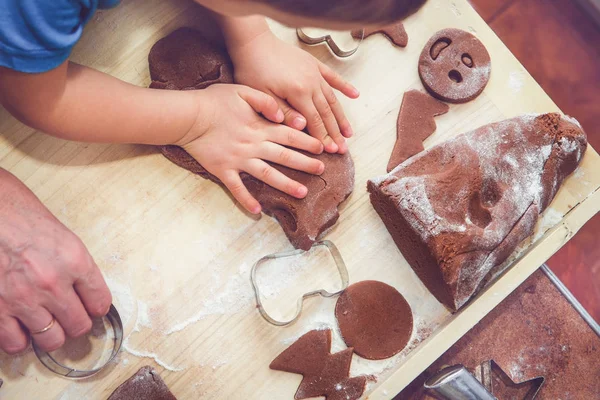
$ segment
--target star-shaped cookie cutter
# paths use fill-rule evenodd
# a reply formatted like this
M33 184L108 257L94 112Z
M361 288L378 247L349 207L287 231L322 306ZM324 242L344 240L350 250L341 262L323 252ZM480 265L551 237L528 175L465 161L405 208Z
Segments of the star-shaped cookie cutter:
M325 240L313 244L311 250L317 247L326 247L332 256L340 275L342 286L340 290L332 293L324 289L320 289L303 294L301 298L297 300L297 307L296 312L293 318L287 321L280 321L271 317L265 309L262 303L260 290L258 286L256 276L259 266L268 260L272 260L291 257L305 253L303 250L296 250L273 254L265 256L258 260L253 266L251 270L251 281L255 296L257 307L261 315L265 320L273 325L282 327L292 324L300 317L305 299L316 296L321 296L327 298L338 296L349 286L349 275L344 261L337 247L330 240Z
M484 362L476 368L474 374L471 374L464 366L460 364L444 368L432 376L425 382L424 387L431 392L435 393L438 398L445 400L496 400L494 393L494 377L497 377L504 385L516 388L521 387L531 386L522 400L535 400L541 389L545 381L545 377L537 377L520 382L513 381L501 367L493 360L489 360Z
M309 35L304 32L301 28L297 28L296 31L297 36L300 40L306 44L311 45L315 45L325 43L336 56L342 58L350 57L357 52L364 38L364 29L361 29L361 34L355 39L358 39L358 43L353 49L347 50L342 50L339 46L331 36L332 35L326 35L315 37Z

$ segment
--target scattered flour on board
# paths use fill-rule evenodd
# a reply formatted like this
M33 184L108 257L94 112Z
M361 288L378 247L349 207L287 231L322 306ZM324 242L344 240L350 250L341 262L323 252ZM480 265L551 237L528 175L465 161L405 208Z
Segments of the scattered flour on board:
M120 313L124 328L125 330L132 321L133 314L136 313L137 315L134 325L133 332L140 332L141 327L151 327L149 309L146 303L139 300L136 302L134 298L130 287L117 281L107 277L105 279L110 290L113 296L113 303ZM124 350L137 357L144 358L151 358L159 365L168 370L176 372L184 370L182 368L174 367L161 360L157 354L150 352L134 348L129 342L130 336L127 336L124 340L122 346Z
M537 231L533 239L533 243L537 242L547 231L555 226L560 223L564 216L563 213L558 211L553 208L547 208L541 216L538 224Z
M181 331L191 325L196 323L205 318L212 315L224 315L236 313L249 306L252 302L254 295L249 282L249 275L250 267L247 263L243 263L240 267L237 274L233 275L227 282L222 290L215 290L213 285L210 295L204 302L197 313L191 317L183 321L176 324L166 331L166 335Z
M184 368L172 366L160 359L160 357L156 354L148 351L142 350L138 350L132 347L129 343L130 335L123 341L122 348L131 354L137 357L142 358L149 358L154 360L157 364L166 369L173 372L179 372L184 370Z
M509 88L514 92L512 93L518 93L523 89L525 82L525 73L522 71L512 71L509 75L509 80L508 84Z

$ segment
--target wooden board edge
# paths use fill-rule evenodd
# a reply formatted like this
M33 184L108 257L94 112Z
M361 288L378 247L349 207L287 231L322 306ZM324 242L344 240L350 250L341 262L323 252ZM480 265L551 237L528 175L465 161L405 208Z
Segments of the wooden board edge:
M600 186L591 195L571 209L560 223L549 231L541 241L527 250L523 257L518 261L494 283L482 291L468 307L457 314L455 318L424 342L419 349L411 354L407 359L393 374L380 384L366 397L371 400L388 399L393 398L453 345L521 284L574 236L582 226L600 211Z

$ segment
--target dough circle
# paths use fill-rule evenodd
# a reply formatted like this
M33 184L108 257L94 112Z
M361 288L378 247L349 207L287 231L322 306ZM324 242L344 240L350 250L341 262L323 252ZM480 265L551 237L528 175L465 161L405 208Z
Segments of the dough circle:
M434 97L452 103L464 103L474 99L481 94L490 79L491 71L491 61L488 51L480 40L470 33L459 29L449 28L440 31L433 35L424 47L419 59L419 75L424 86Z
M379 360L388 358L400 352L407 344L411 336L413 328L413 318L410 306L403 296L394 288L382 282L369 280L356 283L348 287L338 299L335 309L335 313L342 336L348 347L353 347L355 353L364 358L372 360Z

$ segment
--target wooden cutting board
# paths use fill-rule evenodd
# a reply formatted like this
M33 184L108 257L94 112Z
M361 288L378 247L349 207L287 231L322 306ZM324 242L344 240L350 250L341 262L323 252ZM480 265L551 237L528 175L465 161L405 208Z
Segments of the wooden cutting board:
M254 307L249 278L249 267L263 255L291 248L278 224L268 217L257 219L246 215L221 188L174 166L149 146L80 144L58 140L24 126L0 109L0 167L8 169L27 184L62 222L82 238L107 278L125 325L126 343L116 362L92 379L76 382L59 378L42 367L31 351L17 358L0 355L0 377L5 381L0 393L1 399L103 399L144 364L153 365L180 399L292 399L301 377L267 369L270 361L301 334L314 327L335 326L332 313L334 302L314 299L308 303L300 322L289 328L277 328L265 323ZM367 279L383 280L401 290L411 304L417 323L409 350L391 360L376 363L354 358L352 372L374 372L380 379L369 387L369 398L391 398L531 274L600 209L600 156L590 147L578 171L567 180L536 230L536 239L524 247L511 269L470 304L466 311L452 316L426 291L394 245L386 229L370 205L365 187L367 179L383 174L396 136L396 119L404 91L422 87L417 74L417 61L423 45L434 32L445 27L458 27L475 33L489 49L493 64L491 81L479 99L463 105L452 105L449 113L436 119L438 131L426 141L426 148L481 125L526 113L559 111L554 104L465 0L430 0L420 12L405 21L410 41L406 49L395 48L381 36L367 38L356 55L346 61L334 58L324 46L303 47L354 83L363 93L358 101L341 100L357 134L349 143L356 166L355 192L343 206L341 220L326 237L336 243L348 266L351 282ZM149 85L147 55L154 42L180 26L193 26L218 39L215 26L201 9L189 1L129 0L113 10L97 13L73 54L73 60L141 86ZM273 267L262 280L271 306L289 314L298 295L308 287L333 287L337 279L327 254L315 254L286 265ZM273 30L282 40L298 44L294 31L272 23ZM344 348L336 337L335 350Z

